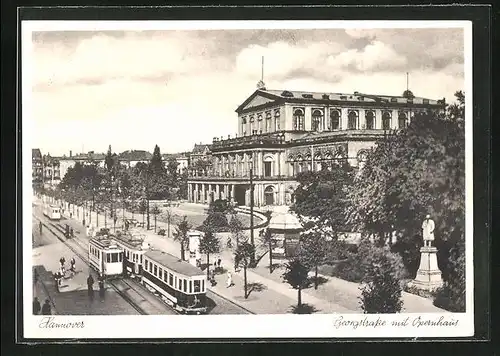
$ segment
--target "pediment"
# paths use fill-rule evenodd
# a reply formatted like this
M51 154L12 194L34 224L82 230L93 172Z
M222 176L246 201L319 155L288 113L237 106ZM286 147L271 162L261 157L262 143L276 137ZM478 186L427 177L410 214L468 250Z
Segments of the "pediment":
M243 110L258 106L272 102L276 101L275 100L259 95L257 95L248 103L243 107Z
M262 90L257 90L240 105L236 110L236 112L241 113L241 112L252 108L261 106L269 103L273 103L280 99L280 97L264 91Z

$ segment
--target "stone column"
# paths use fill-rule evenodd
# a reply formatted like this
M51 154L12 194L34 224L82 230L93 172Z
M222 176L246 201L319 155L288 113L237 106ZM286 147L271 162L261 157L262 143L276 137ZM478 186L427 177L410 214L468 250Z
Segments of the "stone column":
M190 182L188 185L188 202L191 202L189 203L193 202L192 192L193 188L192 190L192 185Z
M214 200L215 200L219 199L220 195L220 186L217 182L216 187L216 194L214 198Z
M201 201L204 205L206 202L206 198L205 183L202 183L202 194Z
M259 176L263 176L264 175L263 168L263 152L259 150L257 158L258 160L257 166L258 164L258 174Z
M442 286L443 282L442 281L441 271L439 269L437 261L437 248L435 247L425 246L420 249L421 255L420 265L416 276L415 280L411 281L410 284L420 289L427 290L434 290Z
M224 199L228 199L229 186L228 184L224 184Z
M382 110L378 109L377 109L373 111L375 111L375 129L382 129Z
M340 119L341 125L341 130L347 130L348 126L348 108L341 108L341 115Z
M398 129L399 122L398 118L399 114L399 111L396 109L392 110L391 128L394 129Z
M358 112L359 117L358 118L358 122L359 126L358 129L366 129L365 111L365 109L359 109Z
M231 186L231 201L234 202L235 200L235 186L233 183Z
M212 184L208 184L208 199L209 205L212 201Z
M194 185L194 194L193 201L194 203L198 203L198 185L196 182Z

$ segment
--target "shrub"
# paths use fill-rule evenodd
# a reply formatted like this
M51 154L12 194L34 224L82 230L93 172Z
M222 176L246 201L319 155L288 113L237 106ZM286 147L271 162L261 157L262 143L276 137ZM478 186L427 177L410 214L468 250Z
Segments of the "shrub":
M392 247L392 252L398 253L401 257L405 267L408 272L409 276L413 278L416 274L419 267L420 259L420 248L422 245L422 240L420 236L415 236L412 238L403 238L399 239Z
M434 301L434 305L452 312L465 312L465 248L464 241L460 240L455 247L450 250L450 256L448 262L449 267L447 279L445 279L444 286L437 291Z
M209 206L209 212L218 213L225 213L228 209L228 204L227 200L219 199L212 201Z
M158 235L163 236L167 235L166 234L166 230L164 229L159 229L158 231Z
M402 291L400 281L404 274L405 269L401 258L399 255L392 253L386 247L378 247L372 246L365 262L365 266L369 266L369 268L365 268L365 274L360 287L361 291L361 306L365 313L395 313L400 312L403 304L401 299Z
M224 213L214 212L213 212L208 214L207 218L205 219L203 223L203 227L202 231L206 231L207 229L212 230L217 232L221 232L224 228L227 232L229 224L228 223L227 217Z

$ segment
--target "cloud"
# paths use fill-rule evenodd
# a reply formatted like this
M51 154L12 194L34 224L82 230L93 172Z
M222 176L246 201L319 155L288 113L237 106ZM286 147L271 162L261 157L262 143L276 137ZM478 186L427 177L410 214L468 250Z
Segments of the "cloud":
M105 151L110 142L117 151L134 148L151 150L156 142L166 152L190 149L195 142L210 142L214 136L234 135L238 128L235 110L255 89L261 74L261 57L265 56L264 80L268 88L326 92L359 92L400 95L406 88L406 71L410 71L410 89L418 96L453 100L453 93L463 88L463 45L460 31L440 30L272 30L241 30L237 31L203 31L65 32L34 35L33 117L40 133L36 135L34 144L54 154L80 149L83 142L88 150Z

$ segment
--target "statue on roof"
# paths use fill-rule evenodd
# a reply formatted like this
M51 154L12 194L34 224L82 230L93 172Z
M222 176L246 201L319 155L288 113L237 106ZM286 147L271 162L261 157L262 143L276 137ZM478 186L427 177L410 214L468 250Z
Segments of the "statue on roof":
M261 90L266 90L266 88L265 84L261 79L257 84L257 88Z

